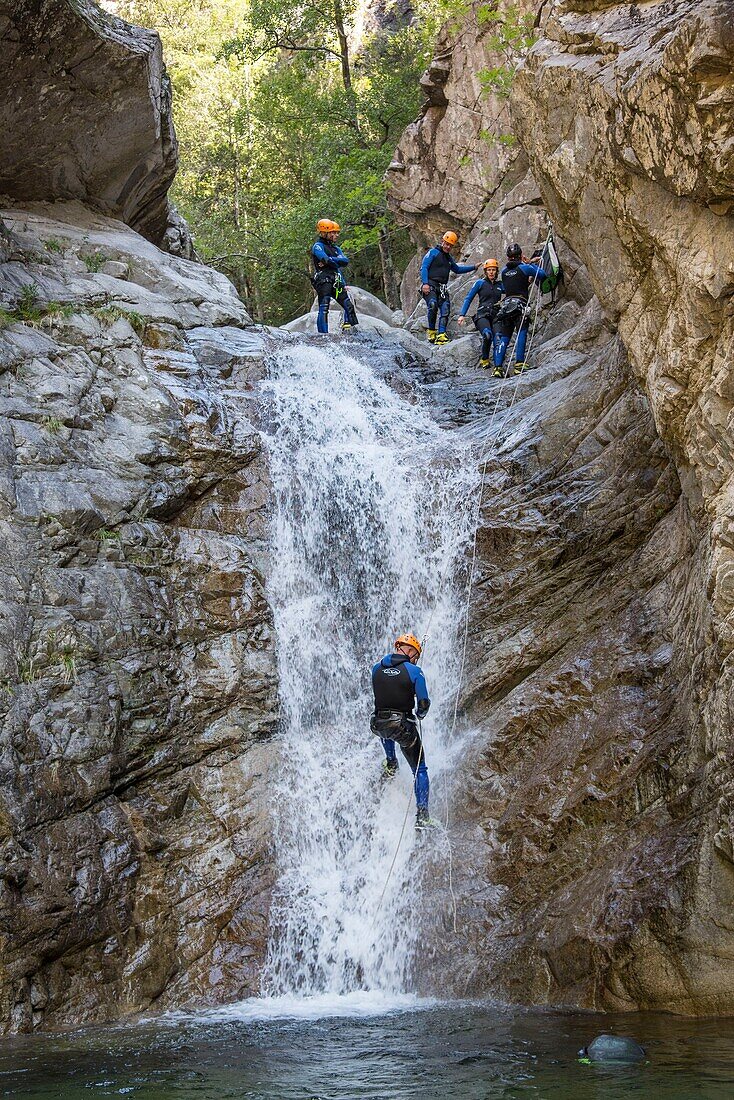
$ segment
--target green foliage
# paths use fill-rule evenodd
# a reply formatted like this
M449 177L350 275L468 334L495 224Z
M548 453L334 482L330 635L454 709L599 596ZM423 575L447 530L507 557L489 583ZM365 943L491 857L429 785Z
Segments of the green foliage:
M75 312L75 308L72 304L53 301L42 303L40 299L38 286L34 283L28 283L21 290L13 310L0 309L0 330L15 322L23 322L29 324L35 324L47 317L60 317L67 318Z
M50 434L57 434L63 426L62 421L56 417L52 416L43 417L42 425Z
M116 541L120 539L120 535L117 531L103 527L98 529L95 534L97 539L103 544L110 541Z
M34 658L29 656L22 656L18 658L18 676L21 683L29 684L34 682L37 677L37 672Z
M29 283L24 285L17 299L14 312L17 319L28 322L33 322L39 320L42 315L39 305L39 289L36 283Z
M67 319L73 315L77 308L71 303L61 303L54 301L50 301L42 307L43 311L46 316L59 317Z
M416 0L417 19L391 33L360 37L356 0L121 0L116 9L121 16L160 30L173 83L175 120L183 155L172 197L192 228L200 256L229 273L256 318L280 324L308 308L314 296L307 275L316 219L327 215L343 224L341 245L350 257L349 278L383 296L383 276L377 241L387 231L397 264L411 252L387 208L384 174L403 129L417 115L421 102L419 79L432 55L436 31L449 14L468 8L456 0Z
M109 258L104 252L97 250L91 253L80 254L80 257L83 261L89 272L98 273L104 264Z
M61 253L63 250L61 242L56 238L47 238L44 243L47 250L54 253Z
M90 312L104 323L112 325L115 321L122 319L126 320L133 328L139 337L143 335L146 325L146 320L139 312L112 304L108 304L100 307L93 308Z
M502 56L504 60L497 65L480 71L478 75L484 92L503 99L509 96L517 66L522 57L535 41L534 20L533 14L521 10L518 5L506 5L501 7L495 2L479 4L476 10L476 17L480 26L488 28L491 32L484 40L485 45L493 52Z
M478 6L471 0L413 0L411 21L367 37L360 29L364 5L356 0L118 0L117 14L160 32L174 88L174 113L181 150L180 169L171 195L192 229L200 256L230 275L255 318L279 324L308 309L314 296L308 279L310 250L318 217L333 217L344 227L340 243L350 258L349 279L385 297L385 287L378 240L388 241L397 268L412 254L409 240L388 211L384 176L404 127L417 116L422 102L419 78L433 55L436 36L441 26L457 32L477 18L491 48L499 55L497 65L479 76L487 91L506 97L518 60L532 40L532 18L515 5L488 0Z

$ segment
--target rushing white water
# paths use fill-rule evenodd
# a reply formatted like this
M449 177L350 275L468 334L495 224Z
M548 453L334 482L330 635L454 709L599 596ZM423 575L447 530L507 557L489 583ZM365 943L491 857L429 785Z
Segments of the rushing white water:
M462 590L454 577L467 543L476 467L450 434L439 428L420 404L412 403L379 378L377 368L332 345L281 350L264 385L269 420L265 432L276 499L269 588L275 618L282 702L282 768L275 800L278 882L262 993L272 997L346 995L360 990L394 995L408 992L418 930L423 839L414 835L411 771L402 757L399 778L381 783L382 746L369 729L372 700L370 672L373 663L390 650L396 634L408 630L429 637L423 665L434 705L423 727L433 816L442 816L442 779L450 765L451 747L447 744L460 656ZM384 888L407 812L409 816L390 881Z

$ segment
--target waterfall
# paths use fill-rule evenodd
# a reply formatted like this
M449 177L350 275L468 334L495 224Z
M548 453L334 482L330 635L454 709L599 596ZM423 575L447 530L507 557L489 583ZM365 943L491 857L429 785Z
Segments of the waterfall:
M350 994L363 989L396 994L408 991L420 922L421 886L429 847L446 846L440 830L415 836L411 770L399 753L400 775L389 782L381 782L382 746L368 728L372 702L370 670L401 631L430 632L423 665L433 704L423 728L433 816L441 818L452 749L448 742L459 665L463 590L455 579L469 536L476 467L455 437L438 426L412 391L405 397L379 376L380 354L394 362L394 351L372 352L370 362L332 345L281 348L263 385L267 421L263 433L269 453L275 497L269 588L277 638L282 708L282 762L273 805L276 820L277 880L263 990L268 995ZM408 821L389 884L385 885L408 807Z

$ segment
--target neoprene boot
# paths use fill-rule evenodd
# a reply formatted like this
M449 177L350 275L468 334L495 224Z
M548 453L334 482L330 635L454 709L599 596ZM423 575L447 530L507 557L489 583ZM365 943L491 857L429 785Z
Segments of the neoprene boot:
M433 329L428 329L427 332L428 343L435 343L437 334L437 330Z

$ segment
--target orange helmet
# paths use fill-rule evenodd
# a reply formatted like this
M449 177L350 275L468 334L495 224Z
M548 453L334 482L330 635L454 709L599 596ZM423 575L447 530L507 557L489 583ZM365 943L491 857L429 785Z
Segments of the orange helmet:
M442 238L442 242L448 244L453 247L458 241L458 237L456 233L452 231L448 231L443 234Z
M411 647L417 651L417 656L420 657L422 650L421 644L416 636L412 634L401 634L395 641L395 648L396 648L402 645Z
M496 258L490 258L483 263L483 270L487 272L491 270L499 271L499 264Z
M323 235L332 232L340 232L340 228L339 224L329 219L320 219L317 223L317 232Z

